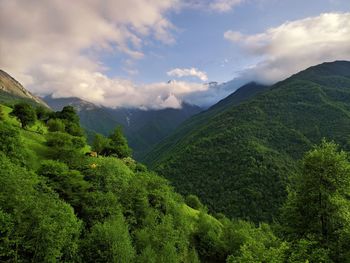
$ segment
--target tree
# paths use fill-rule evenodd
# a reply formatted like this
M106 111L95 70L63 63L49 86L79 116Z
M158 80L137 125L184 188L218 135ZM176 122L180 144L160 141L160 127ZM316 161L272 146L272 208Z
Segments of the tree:
M101 154L106 147L107 147L109 143L109 139L100 134L96 133L94 136L93 142L92 145L92 150L98 153L99 154Z
M36 114L35 110L30 104L24 103L20 103L15 105L13 110L11 113L11 115L15 116L21 123L22 128L25 128L34 124L36 120Z
M119 262L123 263L132 262L135 256L135 252L133 247L126 223L120 212L115 216L107 220L102 223L98 223L91 228L91 231L83 242L83 248L82 250L83 254L84 262Z
M47 122L48 130L51 132L65 132L65 125L62 120L58 119L51 119Z
M131 155L131 150L128 145L127 140L124 136L122 132L122 129L119 125L107 139L103 135L99 134L95 134L94 140L93 143L93 150L102 155L107 156L115 156L119 158L123 158L130 157Z
M61 119L67 120L67 121L75 123L79 123L79 117L76 112L76 111L73 106L65 106L60 112L56 112L56 116Z
M123 135L121 126L118 126L109 137L110 141L109 146L107 150L110 151L111 154L116 154L119 158L123 158L128 157L131 155L131 150L128 145L127 140Z
M14 164L0 151L0 233L0 262L75 262L74 257L78 248L78 239L80 235L81 223L76 217L72 208L67 204L58 198L44 183L37 175L27 169Z
M12 162L21 164L25 164L27 159L28 159L28 154L26 150L23 146L23 144L20 136L19 129L5 122L0 122L0 152L3 152Z
M35 108L37 119L42 120L43 120L43 121L48 119L50 115L51 111L47 108L43 106L39 106Z
M338 150L338 146L332 142L327 142L324 140L321 144L306 154L302 162L302 172L296 176L294 183L291 187L288 198L283 210L283 219L284 229L288 237L293 240L297 240L305 237L312 241L318 242L319 246L329 250L332 255L333 260L339 262L343 259L350 256L349 252L350 226L350 218L349 214L350 208L350 166L347 154Z

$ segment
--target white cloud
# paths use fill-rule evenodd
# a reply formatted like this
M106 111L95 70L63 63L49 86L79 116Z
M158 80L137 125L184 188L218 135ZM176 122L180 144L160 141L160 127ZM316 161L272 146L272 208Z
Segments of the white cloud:
M240 4L246 0L215 0L209 4L209 6L212 10L220 12L227 12L231 10L236 6Z
M0 67L12 75L32 91L42 95L52 93L57 97L77 96L96 103L107 106L121 106L155 108L170 107L179 107L181 98L192 91L202 90L203 86L199 84L182 82L164 83L156 83L145 85L136 85L130 81L118 78L109 78L106 74L106 68L99 59L102 54L119 52L128 56L132 60L144 58L143 48L145 42L158 41L168 44L175 42L172 32L176 29L167 18L168 11L179 9L180 0L107 0L103 1L95 0L76 0L72 1L52 0L43 1L31 0L0 0ZM131 67L132 63L127 63L125 69L132 74L138 73Z
M246 77L268 83L274 82L286 78L292 74L311 66L327 61L342 60L350 60L350 13L327 13L317 16L285 23L277 27L271 28L260 34L248 35L244 35L239 32L231 31L225 32L224 37L229 40L240 45L250 54L260 59L260 62L245 71Z
M237 6L248 0L185 0L181 2L181 7L185 8L189 8L196 9L203 11L212 11L221 13L228 12L232 10Z
M181 78L184 77L195 77L201 80L202 81L207 81L208 79L207 75L205 72L201 71L196 68L186 68L182 69L178 68L176 68L167 72L168 77L169 76Z
M182 99L193 92L199 92L207 90L207 86L197 83L193 83L177 81L173 81L169 83L163 82L139 85L135 85L132 81L118 78L110 78L99 72L93 72L86 70L71 68L62 68L58 69L57 66L53 67L47 65L37 74L44 77L37 80L38 87L40 87L39 92L49 89L53 91L53 97L66 97L75 96L91 102L109 107L137 107L147 109L176 108L180 108ZM53 83L51 75L60 80Z
M238 42L242 40L244 40L244 36L241 32L235 31L233 31L229 30L224 33L224 38L233 42Z

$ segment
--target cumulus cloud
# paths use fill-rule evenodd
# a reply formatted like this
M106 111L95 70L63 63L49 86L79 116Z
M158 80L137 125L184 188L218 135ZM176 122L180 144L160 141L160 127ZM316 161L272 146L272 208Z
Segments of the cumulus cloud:
M107 77L105 65L98 59L103 55L110 53L120 53L132 60L142 59L144 56L143 49L145 41L159 41L166 44L174 43L175 39L172 34L175 27L166 17L169 11L178 9L180 5L179 0L131 0L127 1L121 0L78 0L72 1L50 0L45 1L29 0L1 0L0 5L0 67L11 74L33 92L43 95L52 93L56 97L77 96L98 104L112 107L121 106L150 108L179 107L181 98L191 92L201 90L206 87L200 84L183 82L163 83L156 83L144 85L136 85L129 80ZM131 68L127 67L131 74L138 73Z
M186 68L182 69L178 68L176 68L167 72L168 77L169 76L181 78L184 77L195 77L201 80L202 81L207 81L208 79L207 75L205 72L201 71L196 68Z
M341 60L350 60L350 13L327 13L317 16L295 21L287 22L277 27L271 28L259 34L247 35L234 31L226 31L223 37L232 42L242 46L245 51L257 58L260 58L260 62L244 71L243 75L248 78L268 83L276 82L310 66L328 61Z

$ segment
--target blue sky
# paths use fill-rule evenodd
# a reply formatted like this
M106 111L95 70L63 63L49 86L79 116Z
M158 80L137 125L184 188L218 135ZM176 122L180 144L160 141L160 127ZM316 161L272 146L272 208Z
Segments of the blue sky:
M275 27L286 22L316 16L322 13L350 11L350 1L344 0L269 0L263 1L248 1L235 7L231 11L220 13L207 10L187 9L176 12L172 12L169 16L170 21L179 29L175 33L176 43L170 45L155 43L145 47L144 51L146 55L144 59L136 61L133 68L138 70L139 74L131 75L123 70L123 59L118 55L107 58L105 62L111 69L109 74L130 78L139 83L149 83L170 80L165 71L175 68L188 68L195 67L207 73L209 80L223 82L231 80L243 69L259 60L258 58L248 56L233 44L224 39L224 32L228 30L234 30L249 34L262 32L271 27Z
M255 81L270 85L308 67L327 61L350 60L350 0L161 0L77 0L73 1L67 0L0 0L0 67L16 78L28 89L39 96L51 94L55 97L78 97L97 104L110 107L133 107L149 109L179 108L183 100L203 106L209 106L231 93L245 82ZM233 80L230 87L207 85L211 80L222 83Z

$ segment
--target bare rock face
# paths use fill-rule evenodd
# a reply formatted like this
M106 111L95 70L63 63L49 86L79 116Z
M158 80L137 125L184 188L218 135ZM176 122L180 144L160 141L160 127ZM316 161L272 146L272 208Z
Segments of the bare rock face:
M31 93L27 90L16 80L7 73L1 70L0 71L0 90L18 97L29 99L34 101L37 103L49 108L49 107L43 100L36 96Z

